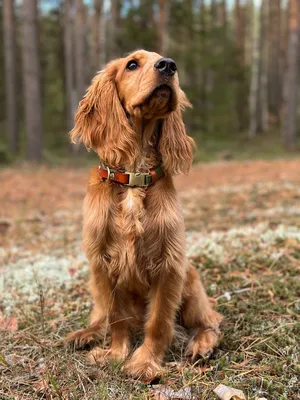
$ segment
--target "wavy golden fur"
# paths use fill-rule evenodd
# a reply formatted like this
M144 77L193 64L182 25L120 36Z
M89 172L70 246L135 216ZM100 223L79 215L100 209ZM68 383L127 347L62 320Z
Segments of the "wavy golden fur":
M95 347L90 353L90 361L100 362L107 357L118 360L124 360L125 371L130 375L150 379L159 375L166 348L172 342L176 313L180 322L192 336L187 346L186 354L194 357L207 354L218 344L221 315L213 310L200 281L197 271L187 262L185 255L184 221L173 182L172 176L181 172L187 173L192 163L193 140L187 136L182 118L182 110L190 105L179 85L177 72L167 74L158 70L155 65L163 58L158 54L140 50L108 64L93 80L79 106L75 119L75 126L70 135L74 142L82 142L97 153L103 163L119 170L144 172L161 162L165 175L149 188L130 187L100 179L96 167L91 172L87 193L84 202L83 245L90 263L90 287L94 302L94 306L89 327L68 335L67 340L80 347L97 341L108 328L111 333L110 349ZM143 328L144 336L143 343L132 353L131 330Z

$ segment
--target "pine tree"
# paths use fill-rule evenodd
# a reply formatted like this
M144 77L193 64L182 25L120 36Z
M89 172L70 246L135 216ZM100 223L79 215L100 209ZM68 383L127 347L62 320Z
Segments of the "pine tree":
M260 14L259 17L258 26L254 28L253 33L254 31L252 50L253 48L252 61L251 81L250 96L250 118L249 137L253 137L267 129L268 117L267 88L266 41L266 27L268 11L268 0L261 0Z
M121 4L120 0L111 0L110 21L109 30L110 38L108 48L109 52L108 53L110 59L113 59L121 56L121 53L119 45L120 35L120 22Z
M167 30L169 17L169 13L170 1L168 0L159 0L159 6L158 27L158 33L159 37L158 44L158 53L164 55L166 54L168 46L168 32Z
M19 132L17 99L16 64L16 47L15 28L14 5L14 0L3 0L3 24L4 48L5 70L6 94L7 125L7 137L8 149L13 154L17 154L19 147Z
M270 0L269 15L269 30L268 51L269 55L268 76L269 109L271 113L278 119L280 114L280 108L282 99L281 70L280 50L281 40L281 0Z
M35 161L40 161L42 158L43 142L43 129L42 114L41 93L40 70L40 66L38 48L38 19L37 0L23 0L22 12L23 20L23 39L22 43L23 61L24 100L26 127L26 150L28 160Z
M65 58L64 62L65 70L65 77L66 99L66 119L68 132L72 129L73 125L74 115L77 104L76 93L74 85L75 78L74 63L75 59L73 56L74 47L73 44L73 20L71 16L72 6L72 0L64 0L64 54Z
M91 55L92 63L92 76L98 71L104 67L105 59L105 42L104 17L103 19L104 13L103 7L105 2L102 0L94 0L92 27L92 57Z
M85 11L84 7L83 0L75 0L75 70L76 82L77 102L81 99L85 92L87 80L87 59L85 51Z
M299 46L300 42L299 38L300 26L300 6L297 0L290 0L289 7L289 37L288 41L287 64L288 62L285 80L284 107L283 124L283 141L287 148L294 149L296 145L296 132L297 110L297 98L299 71L298 61L299 59Z

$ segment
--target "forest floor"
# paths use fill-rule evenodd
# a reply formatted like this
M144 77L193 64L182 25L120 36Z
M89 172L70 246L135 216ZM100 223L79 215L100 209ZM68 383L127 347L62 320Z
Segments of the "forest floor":
M184 359L182 348L178 345L169 350L163 376L159 382L143 382L124 376L120 365L108 364L102 367L90 366L86 360L86 351L76 352L59 344L68 331L86 326L91 305L91 300L86 288L88 265L81 248L81 207L86 188L88 173L86 168L77 167L35 168L28 166L4 168L0 170L0 259L4 261L0 267L0 399L137 399L184 399L216 399L213 389L220 383L242 390L247 399L265 398L269 400L297 399L299 368L299 339L300 283L299 278L300 256L300 160L287 160L203 164L195 166L188 177L182 176L176 179L186 221L187 253L192 263L198 268L209 295L216 299L218 310L225 315L223 326L224 337L219 347L210 358L198 360L194 365Z

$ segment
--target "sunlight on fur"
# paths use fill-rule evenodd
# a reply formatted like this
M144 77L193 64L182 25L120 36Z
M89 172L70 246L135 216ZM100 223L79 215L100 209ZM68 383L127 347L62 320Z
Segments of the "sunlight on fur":
M75 120L75 126L70 135L73 142L82 142L98 154L102 163L110 168L125 172L146 172L158 165L162 166L164 175L149 187L130 187L100 178L96 167L92 169L87 192L84 202L83 245L90 263L90 289L94 302L94 306L89 327L70 334L65 340L79 347L99 343L99 337L110 330L111 340L109 349L95 347L91 352L89 358L91 362L100 363L107 358L124 361L124 372L140 379L151 379L161 375L162 365L167 347L173 342L175 318L191 337L186 346L186 355L195 358L211 352L220 340L219 325L222 319L221 315L213 309L199 278L198 272L188 262L185 255L184 221L173 182L172 176L182 172L187 173L192 163L194 140L187 136L182 118L182 111L191 105L180 88L175 62L158 54L140 50L120 59L112 61L95 77L79 105ZM134 352L133 332L143 330L143 342Z

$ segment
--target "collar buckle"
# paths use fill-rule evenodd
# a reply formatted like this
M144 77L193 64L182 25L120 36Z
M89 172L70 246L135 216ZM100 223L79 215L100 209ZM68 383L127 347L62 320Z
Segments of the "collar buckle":
M128 183L124 185L129 186L138 186L142 187L144 186L148 186L152 184L152 177L151 175L147 173L143 173L137 172L138 173L132 172L126 172L126 173L129 177Z

